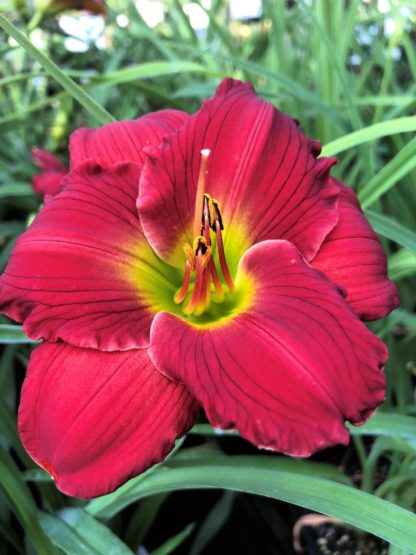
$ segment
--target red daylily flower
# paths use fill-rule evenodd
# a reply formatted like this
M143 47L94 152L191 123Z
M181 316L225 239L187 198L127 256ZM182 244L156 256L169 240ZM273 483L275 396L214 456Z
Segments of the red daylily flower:
M32 148L32 158L34 163L40 167L42 171L40 172L32 178L32 188L37 194L43 197L47 195L56 195L61 189L61 182L63 177L68 171L67 167L54 155L51 152L37 148Z
M1 308L8 316L22 323L29 337L46 340L32 355L22 393L19 417L19 432L30 455L54 477L60 490L84 498L106 493L164 457L176 439L194 425L201 404L211 424L221 428L235 428L254 445L302 457L324 447L349 441L345 421L362 424L384 399L384 376L387 348L360 320L381 318L398 305L397 289L386 277L386 260L376 236L365 219L352 191L329 176L334 159L318 158L319 145L305 137L293 120L255 95L252 86L228 78L194 116L167 109L133 121L110 124L96 130L79 129L70 140L71 171L64 179L62 192L49 201L17 244L1 280Z

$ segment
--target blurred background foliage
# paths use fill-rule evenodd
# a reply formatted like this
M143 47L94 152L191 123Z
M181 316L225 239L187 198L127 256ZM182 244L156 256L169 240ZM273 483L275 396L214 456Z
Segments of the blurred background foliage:
M214 553L294 553L292 528L304 512L299 506L329 514L392 542L377 543L374 552L356 546L356 553L416 554L416 522L410 513L416 506L416 404L415 399L416 349L415 278L416 270L416 94L416 6L413 0L267 0L250 2L226 0L105 1L2 0L0 12L29 38L33 50L23 48L5 32L0 30L0 265L2 270L15 241L42 204L31 189L31 178L38 170L31 161L31 147L47 148L66 160L69 134L80 126L99 126L106 118L127 119L169 106L194 113L204 98L212 94L223 75L252 81L259 94L299 120L305 133L321 141L326 155L336 155L339 161L333 173L356 190L371 223L378 233L388 254L390 276L398 282L403 304L386 319L371 326L390 347L386 404L368 424L354 431L351 447L326 450L309 461L297 461L276 455L263 455L232 434L219 435L202 421L168 462L123 486L116 494L86 503L58 493L48 477L25 455L16 430L17 399L32 346L19 327L0 316L0 521L0 552L6 555L14 553L123 554ZM76 95L63 90L56 78L35 61L37 51L46 55L108 113L81 108ZM178 491L199 487L234 489L226 492ZM267 499L236 492L250 492L274 498ZM302 537L309 547L307 529ZM357 534L358 546L365 536Z

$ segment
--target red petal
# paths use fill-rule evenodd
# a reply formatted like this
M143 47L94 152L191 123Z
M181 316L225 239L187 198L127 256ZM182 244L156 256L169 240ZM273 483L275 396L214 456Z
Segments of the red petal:
M70 140L70 163L72 168L88 159L92 159L97 163L104 167L121 162L130 162L143 163L145 158L141 150L146 146L159 144L164 136L171 133L184 124L189 117L186 113L175 110L164 110L148 114L135 120L122 121L108 124L96 129L81 128L73 133Z
M147 346L152 315L147 301L140 297L140 288L146 263L144 256L150 250L142 234L135 206L140 167L131 163L104 169L89 163L80 166L65 178L65 190L48 202L30 227L19 239L11 255L8 266L0 279L1 290L0 307L8 316L18 321L24 321L25 332L34 339L64 340L74 345L109 350L120 350Z
M45 170L53 170L64 173L67 173L67 169L65 165L53 154L51 152L34 147L31 152L33 161L41 168Z
M330 279L343 287L347 293L347 300L355 313L363 320L375 320L385 316L399 305L400 301L395 284L387 278L387 264L385 255L377 237L364 216L354 193L351 189L341 184L341 193L339 199L339 208L340 218L338 223L323 243L316 257L312 260L311 265L325 273Z
M214 98L205 102L198 113L190 117L187 123L158 147L145 149L149 156L141 176L138 206L144 231L150 242L160 257L173 263L183 265L181 249L184 240L192 244L193 235L192 231L201 149L210 149L206 192L218 200L222 210L226 236L225 244L235 240L235 234L243 230L245 247L261 240L283 238L292 241L308 260L312 258L337 220L336 200L338 193L338 186L328 178L329 167L335 163L333 159L316 159L316 144L305 137L291 118L275 109L273 105L257 97L249 84L227 79L220 86ZM180 260L174 257L180 251Z
M387 358L387 349L381 341L369 332L362 322L353 314L336 287L320 273L310 268L293 245L285 241L267 241L256 245L246 252L240 263L237 285L246 296L247 309L213 325L193 325L168 313L159 313L152 323L150 355L157 368L166 375L184 383L203 406L211 423L222 428L237 428L244 437L258 446L300 456L307 456L316 450L340 442L348 442L348 433L343 423L346 419L358 425L366 420L384 399L384 375L382 370Z
M164 459L172 448L175 440L193 425L197 416L198 407L184 386L174 383L157 372L148 357L146 350L133 350L128 352L107 353L60 344L45 343L36 349L32 355L23 388L19 413L19 429L23 444L33 459L53 476L59 489L67 494L84 498L98 496L111 492L124 482Z
M43 170L32 178L32 185L35 192L41 196L57 194L61 189L61 182L63 177L68 171L67 167L54 155L46 150L42 150L37 148L32 148L32 157L34 162Z

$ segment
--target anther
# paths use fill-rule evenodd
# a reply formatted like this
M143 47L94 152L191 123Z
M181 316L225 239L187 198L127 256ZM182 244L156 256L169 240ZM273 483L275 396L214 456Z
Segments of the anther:
M211 227L210 220L210 197L208 194L204 194L203 199L202 224L201 231L201 235L206 239L207 245L211 245L210 228Z
M205 193L204 196L204 200L202 222L203 226L212 228L214 222L216 217L216 214L214 205L214 201L209 194Z
M199 250L204 255L208 247L207 242L207 241L204 236L200 235L199 235L194 239L193 243L193 247L195 255L198 255Z
M195 272L192 293L187 304L183 309L184 314L189 315L199 316L209 309L211 301L211 282L214 286L216 297L213 302L222 302L225 296L223 285L220 278L213 255L213 248L217 250L222 276L230 291L235 291L235 286L226 261L222 233L224 226L218 201L205 192L208 172L208 158L210 154L210 149L202 149L201 154L201 159L197 186L194 222L194 238L192 246L186 243L183 247L186 259L184 279L181 289L174 296L175 303L182 303L189 293L192 272ZM216 238L215 247L212 246L211 229L215 232Z
M195 270L196 262L196 257L193 249L189 244L185 243L183 246L183 250L187 261L190 265L191 266L191 270L194 271Z
M211 204L212 202L214 216L212 218L212 222L211 226L214 231L216 231L216 227L215 222L218 221L220 225L220 230L224 230L223 222L221 213L218 201L215 199L211 199Z

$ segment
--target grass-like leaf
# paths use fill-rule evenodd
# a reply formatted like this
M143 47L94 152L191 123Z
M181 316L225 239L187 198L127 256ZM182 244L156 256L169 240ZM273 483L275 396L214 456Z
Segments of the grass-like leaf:
M343 136L326 144L322 150L322 155L327 156L333 156L339 153L362 144L379 139L383 137L406 132L412 132L416 131L416 116L408 116L378 123L364 128L349 134Z
M13 344L17 343L21 344L28 343L35 343L37 342L27 337L24 333L22 327L18 325L0 324L0 344Z
M52 542L67 555L133 555L133 552L108 528L80 509L76 508L65 508L55 515L51 515L46 513L40 513L40 523L44 532L48 535Z
M217 488L257 494L291 503L338 518L351 525L380 537L403 549L412 550L416 544L416 515L400 507L354 488L302 472L297 472L295 463L292 471L275 469L267 458L246 456L232 457L213 456L209 457L193 458L184 461L172 459L168 463L138 482L133 489L128 489L129 503L156 493L179 490ZM117 493L90 502L87 508L92 514L99 514L104 511L107 503L111 503ZM118 494L118 503L122 504L122 495Z
M396 242L399 246L406 248L416 254L416 233L406 228L391 218L389 217L372 211L366 210L365 215L376 232L385 237Z
M30 56L43 66L46 71L77 101L96 119L98 123L103 124L114 121L114 118L55 64L52 60L33 45L27 37L8 20L5 16L0 13L0 26L24 48Z
M413 138L403 149L399 151L397 155L388 162L357 194L363 208L366 208L375 202L393 186L416 167L416 138Z

